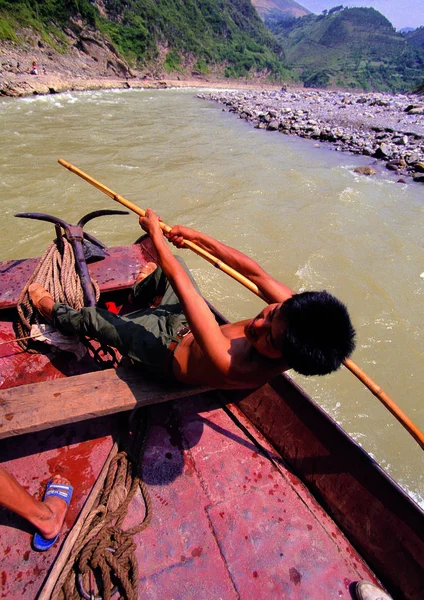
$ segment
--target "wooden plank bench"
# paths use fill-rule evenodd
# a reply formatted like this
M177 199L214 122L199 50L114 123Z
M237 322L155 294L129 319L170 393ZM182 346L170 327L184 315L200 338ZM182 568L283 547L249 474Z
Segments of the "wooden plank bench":
M129 411L135 408L186 397L207 391L208 387L190 386L178 383L160 384L148 379L143 379L141 375L123 367L116 369L112 369L53 380L7 389L0 392L0 439L38 431L57 426L124 411Z

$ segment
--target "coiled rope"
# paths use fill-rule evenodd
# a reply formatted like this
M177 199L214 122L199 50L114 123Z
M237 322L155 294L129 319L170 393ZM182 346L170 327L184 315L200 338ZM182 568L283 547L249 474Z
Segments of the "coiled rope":
M138 567L135 555L136 546L132 536L146 529L151 519L151 500L146 486L141 477L141 463L147 436L147 418L141 423L137 422L133 428L133 435L129 433L125 444L126 448L117 454L111 461L103 490L100 493L80 532L67 563L60 576L52 593L51 600L75 600L84 599L109 600L119 589L120 597L127 600L138 600ZM84 306L84 296L79 277L76 272L74 254L71 244L63 237L63 253L59 252L56 242L52 242L40 260L36 269L22 291L17 304L19 319L15 326L19 337L29 336L32 324L39 323L38 315L31 302L28 291L29 286L36 281L49 291L55 302L63 302L77 310ZM129 505L139 488L145 504L145 515L140 524L124 532L122 527ZM38 351L27 346L33 339L16 340L22 348L30 352ZM97 303L100 296L99 285L92 280ZM112 354L112 361L103 361L104 367L117 358ZM90 346L89 340L85 340L86 345Z
M35 271L26 284L22 291L18 300L17 307L19 318L15 325L17 341L21 348L30 352L36 352L36 348L30 347L31 341L30 333L32 324L39 324L39 316L31 302L28 291L29 286L33 283L39 283L50 292L54 301L64 303L77 310L84 306L84 295L79 276L76 271L74 254L71 244L66 238L62 238L63 246L63 253L59 252L56 241L51 243L40 260ZM92 280L97 302L100 296L100 290L96 281Z
M99 494L92 510L86 520L75 543L66 565L58 579L51 596L51 600L78 600L82 598L97 600L109 600L119 590L119 598L130 600L138 600L138 567L135 555L136 545L132 537L147 528L151 520L151 501L146 485L142 480L141 467L148 429L148 420L141 418L133 427L133 452L127 448L117 454L111 461L103 490ZM122 525L128 510L129 505L139 487L145 504L145 515L143 520L136 526L126 531L122 531ZM138 410L143 417L145 411ZM132 439L129 433L128 440Z

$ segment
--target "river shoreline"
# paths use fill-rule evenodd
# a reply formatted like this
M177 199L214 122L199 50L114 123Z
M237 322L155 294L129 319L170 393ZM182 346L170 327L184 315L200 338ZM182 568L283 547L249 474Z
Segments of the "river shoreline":
M424 101L420 96L319 90L285 87L258 80L231 80L214 76L166 77L155 76L150 73L126 71L124 75L117 73L107 75L97 70L89 74L87 65L54 62L48 72L45 67L39 66L37 75L12 65L18 64L15 56L6 58L3 52L0 74L0 97L18 98L67 92L115 89L155 89L188 88L208 89L214 91L198 93L200 98L221 103L228 110L257 128L293 135L329 143L335 150L369 156L400 177L399 182L414 181L424 183ZM374 175L376 170L368 165L361 172L365 175Z
M256 128L291 135L295 135L320 142L329 142L335 150L368 156L379 162L383 161L387 169L400 176L399 182L406 182L405 177L424 184L424 104L417 96L376 93L344 92L320 90L292 90L283 88L279 91L226 91L197 94L201 99L223 103L224 109L245 120ZM357 168L357 172L367 175L374 175L376 170L369 166Z
M28 30L21 30L22 44L5 41L0 41L0 97L21 97L59 93L73 91L89 91L103 89L157 89L173 87L189 87L245 89L249 88L264 89L279 89L278 84L273 84L263 78L244 80L230 80L218 72L203 74L187 67L184 73L180 72L166 73L160 61L141 67L130 65L117 51L112 44L92 30L83 27L81 23L74 23L74 30L68 29L63 33L67 40L66 52L63 53L45 43L37 32Z
M148 76L111 77L102 77L98 76L86 79L71 76L65 77L55 74L46 74L32 75L25 73L7 73L0 82L0 97L8 97L19 98L31 96L44 95L76 91L90 91L102 89L152 89L187 88L238 89L242 90L263 89L273 90L280 89L279 85L262 82L239 81L204 77L182 78L172 78L168 77L160 78Z

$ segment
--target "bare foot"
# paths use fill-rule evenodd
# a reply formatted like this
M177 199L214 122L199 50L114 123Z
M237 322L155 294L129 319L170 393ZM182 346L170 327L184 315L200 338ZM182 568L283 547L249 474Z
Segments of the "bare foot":
M153 262L147 262L140 270L136 278L134 285L142 281L157 269L157 264ZM135 304L135 299L132 290L128 298L128 303L132 305Z
M29 294L33 305L42 316L49 321L53 320L52 319L52 312L54 305L54 301L50 293L38 283L32 283L28 289Z
M138 283L142 281L149 275L155 271L157 267L157 264L153 262L147 262L140 270L135 283Z
M54 538L61 530L68 506L65 500L57 496L49 496L42 502L43 510L42 508L43 514L38 518L38 522L34 523L42 536L48 540ZM51 482L55 484L70 485L70 482L65 478L59 475L52 476Z

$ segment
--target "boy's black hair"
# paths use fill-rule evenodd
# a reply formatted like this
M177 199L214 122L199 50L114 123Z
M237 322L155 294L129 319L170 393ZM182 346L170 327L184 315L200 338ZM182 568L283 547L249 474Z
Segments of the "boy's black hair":
M289 366L299 373L305 375L322 375L327 374L338 369L342 363L353 351L355 347L355 332L345 305L326 291L319 292L305 292L294 295L283 303L281 307L281 314L284 318L286 326L282 341L282 347L283 355Z

